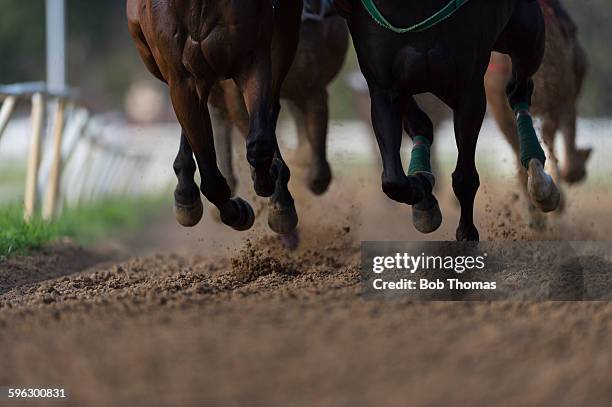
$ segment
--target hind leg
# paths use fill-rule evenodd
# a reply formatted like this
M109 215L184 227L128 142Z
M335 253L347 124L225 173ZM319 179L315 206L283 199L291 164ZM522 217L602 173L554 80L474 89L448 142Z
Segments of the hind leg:
M428 165L428 159L425 155L421 155L418 160L423 170L415 171L413 175L406 176L401 163L400 150L402 139L402 120L401 103L386 90L382 89L375 85L370 85L370 91L372 103L372 123L381 154L383 166L382 183L382 189L389 198L401 203L412 205L415 213L419 211L432 212L437 209L437 202L431 193L433 182L425 169ZM420 219L413 214L413 220L417 220L414 227L425 233L433 232L440 225L441 216L429 216L429 219ZM420 148L429 149L430 141L426 136L420 136L423 144Z
M193 82L182 79L169 80L170 95L177 117L183 129L189 145L195 154L202 181L201 189L206 198L219 209L221 220L227 225L237 230L247 230L254 224L254 212L248 203L240 198L231 199L232 193L225 179L218 168L210 117L206 103L208 93L202 89L200 93L206 97L200 98Z
M325 89L301 101L293 103L293 115L302 119L295 122L300 123L305 127L304 132L308 140L311 152L309 156L308 171L306 177L306 183L309 189L316 195L322 195L328 188L332 178L331 168L327 160L327 136L329 116L327 91Z
M214 136L215 144L220 171L226 179L232 192L235 193L237 185L237 178L236 178L233 166L233 139L232 141L233 126L231 122L220 110L213 107L209 107L214 130Z
M437 201L432 191L435 186L435 177L432 170L431 158L434 135L434 131L433 124L429 117L418 105L414 98L410 97L403 104L403 125L404 129L413 141L413 145L409 167L408 176L416 176L429 184L424 190L424 195L422 201L412 206L413 223L416 228L423 233L430 233L438 229L442 221L442 215Z
M537 137L529 110L534 86L532 78L539 68L543 58L545 41L544 21L540 7L537 2L530 2L518 1L515 11L504 32L499 39L495 49L510 55L513 63L512 78L507 88L507 96L516 118L518 131L521 163L527 171L528 177L527 186L532 202L545 213L558 208L560 197L559 192L551 177L544 170L546 157Z

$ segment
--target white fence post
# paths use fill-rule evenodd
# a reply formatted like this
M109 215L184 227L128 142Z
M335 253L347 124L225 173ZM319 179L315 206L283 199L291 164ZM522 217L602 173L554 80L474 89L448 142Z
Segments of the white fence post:
M11 115L13 111L16 104L17 98L16 96L9 96L5 98L5 99L0 110L0 139L1 139L4 131L9 121Z

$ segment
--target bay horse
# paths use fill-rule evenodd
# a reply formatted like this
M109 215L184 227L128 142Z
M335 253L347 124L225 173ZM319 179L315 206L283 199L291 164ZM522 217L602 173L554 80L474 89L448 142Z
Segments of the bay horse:
M534 93L532 113L542 119L542 139L548 150L552 163L556 181L571 184L578 183L586 177L586 165L591 153L591 148L577 148L576 140L577 100L580 94L588 63L586 54L577 37L577 27L559 0L539 0L546 23L546 45L541 67L534 76ZM512 62L508 56L493 52L489 69L485 78L485 87L490 110L504 136L520 159L520 149L518 131L514 115L506 97L505 90L512 73ZM546 219L534 205L529 205L530 226L540 228L544 226ZM562 133L565 159L561 168L554 147L556 135L558 130ZM526 172L519 167L519 183L524 195L528 197Z
M295 57L281 89L281 99L287 103L297 128L299 142L307 141L309 151L299 149L295 160L309 166L306 175L306 185L313 194L320 195L327 190L332 179L331 168L327 159L327 138L329 117L328 94L328 87L340 71L344 63L349 43L348 27L341 16L324 16L324 9L319 13L317 7L313 7L317 13L307 13L306 6L300 30L300 37ZM221 81L213 88L210 100L213 123L218 129L216 136L217 145L221 147L218 151L218 158L221 170L234 190L236 184L232 160L232 136L233 124L245 138L248 133L248 114L240 91L232 81ZM323 7L324 0L309 1L311 6Z
M531 199L540 210L547 212L558 208L560 196L552 177L544 171L545 155L539 143L529 111L534 86L532 77L538 71L544 54L545 34L544 18L538 3L531 0L433 0L429 1L356 0L341 2L340 6L345 12L360 66L368 84L370 94L373 126L383 161L382 188L389 198L412 206L414 226L423 233L431 233L440 226L442 218L438 203L432 192L435 180L430 163L430 149L434 139L432 122L415 101L414 95L431 92L453 109L455 135L458 151L457 164L452 176L453 189L460 203L461 213L456 238L460 241L479 241L479 234L474 222L474 201L480 182L475 163L475 150L486 109L484 78L491 52L495 50L510 55L512 62L512 77L507 89L507 96L517 121L521 161L528 174L528 188ZM414 142L407 176L402 166L400 155L403 126Z
M126 7L128 26L144 64L153 75L168 85L173 107L182 129L180 148L173 166L179 182L174 193L176 218L183 226L194 226L202 219L203 209L200 192L193 179L197 164L202 179L201 190L205 197L218 208L222 222L236 230L243 231L252 227L255 218L251 204L239 197L232 198L230 187L218 167L213 132L207 103L213 86L221 79L232 79L240 90L248 112L249 126L247 141L247 159L251 167L255 192L261 197L270 197L268 223L271 229L280 234L290 233L298 223L294 202L287 186L290 176L290 172L281 155L276 138L276 124L280 110L280 89L294 57L298 41L302 4L302 0L128 0Z

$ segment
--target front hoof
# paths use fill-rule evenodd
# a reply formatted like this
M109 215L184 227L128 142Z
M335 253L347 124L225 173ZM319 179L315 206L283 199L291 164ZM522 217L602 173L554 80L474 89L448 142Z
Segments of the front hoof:
M253 182L254 189L257 195L257 196L266 198L270 197L274 193L276 185L275 181L270 174L265 174L259 173L251 166L251 175Z
M529 162L528 175L528 191L533 202L542 212L551 212L558 208L560 201L560 193L551 176L544 171L542 163L538 159L533 159Z
M193 203L189 204L185 204L179 203L175 198L174 207L175 217L179 224L185 227L194 227L199 223L203 216L203 205L200 197Z
M238 215L237 215L236 219L229 220L224 218L223 213L221 215L221 219L223 223L231 227L235 230L240 231L244 231L248 230L253 226L255 218L254 212L251 206L248 202L241 198L237 197L230 200L236 205Z
M328 163L321 166L314 169L309 170L306 180L308 188L313 194L317 195L321 195L325 193L328 189L332 179L331 169Z
M296 227L298 223L298 216L294 204L287 207L281 207L279 204L270 202L268 210L268 224L271 230L280 235L286 235L292 232Z
M469 226L471 227L465 228L460 227L457 229L456 236L456 240L462 242L466 242L470 241L477 242L479 241L479 235L478 231L474 225Z
M437 230L440 226L442 222L442 215L437 201L434 197L434 203L427 209L420 208L421 205L414 205L412 208L412 212L413 224L418 231L425 234L431 233Z

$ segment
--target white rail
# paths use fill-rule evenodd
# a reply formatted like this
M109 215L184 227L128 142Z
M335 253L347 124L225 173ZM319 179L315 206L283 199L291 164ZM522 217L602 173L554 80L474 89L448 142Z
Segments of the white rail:
M44 83L26 83L0 87L0 141L17 107L24 102L30 105L31 132L28 146L24 201L24 219L29 222L40 211L44 219L51 219L59 213L65 205L79 205L110 196L134 196L148 194L167 187L173 182L170 171L159 173L162 165L172 167L167 155L153 149L130 144L126 139L121 142L113 141L106 133L113 131L98 119L92 118L86 109L78 105L78 92L72 89L62 91L48 90ZM53 121L48 125L50 142L44 144L46 102L53 107ZM150 173L159 175L151 181Z

